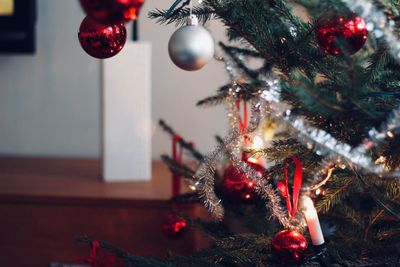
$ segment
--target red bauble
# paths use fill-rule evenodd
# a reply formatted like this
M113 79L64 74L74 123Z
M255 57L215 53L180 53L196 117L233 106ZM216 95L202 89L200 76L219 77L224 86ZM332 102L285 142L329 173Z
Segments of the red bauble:
M325 18L321 19L316 26L316 35L318 43L322 49L326 52L336 56L342 54L341 48L345 49L347 53L352 54L361 49L367 40L368 33L365 21L360 17L354 14L347 15L335 15L329 18Z
M87 16L82 22L78 34L79 42L86 53L96 58L102 59L111 57L119 53L124 46L127 38L126 29L124 24L120 23L119 24L107 25L100 24L92 20Z
M184 230L187 226L187 223L185 219L173 213L171 213L166 215L162 224L162 231L167 237L171 237L174 238L179 236Z
M81 5L86 14L91 18L96 21L109 24L116 23L120 23L125 22L131 20L136 20L139 14L140 9L144 2L144 0L80 0Z
M293 230L284 230L277 233L274 237L271 244L273 252L275 253L284 260L288 262L297 262L302 260L304 252L305 252L308 246L307 240L302 234L297 232Z
M255 185L253 181L245 174L232 165L229 165L225 170L223 175L222 186L223 191L225 196L233 202L237 202L243 204L249 204L253 203L256 198ZM261 175L266 171L261 165L247 161L247 164L252 167L255 171Z

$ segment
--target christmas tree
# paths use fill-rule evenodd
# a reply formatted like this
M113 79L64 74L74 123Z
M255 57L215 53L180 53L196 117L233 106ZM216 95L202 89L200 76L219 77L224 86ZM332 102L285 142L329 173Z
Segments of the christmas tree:
M223 63L231 78L230 82L219 89L216 94L199 101L198 106L226 105L230 125L227 137L217 137L217 147L211 152L203 155L181 137L177 141L199 163L197 168L186 165L175 157L162 156L172 172L188 181L195 192L173 199L177 201L199 201L206 206L215 220L211 222L189 221L207 234L214 243L211 247L191 257L172 256L164 261L136 256L122 251L105 242L100 246L114 253L129 266L400 266L400 197L399 176L400 156L399 143L400 110L399 105L400 67L399 2L390 0L294 1L272 0L220 0L188 1L176 0L169 10L155 10L148 15L161 24L175 23L183 26L171 37L169 52L175 64L188 71L202 68L210 58L210 50L213 45L201 25L211 19L220 20L226 27L230 43L219 43L225 54L214 57ZM230 228L227 222L233 216L241 221L241 232ZM268 146L259 146L257 139L270 138L273 130L275 136ZM172 135L176 135L170 126L161 121L161 126Z

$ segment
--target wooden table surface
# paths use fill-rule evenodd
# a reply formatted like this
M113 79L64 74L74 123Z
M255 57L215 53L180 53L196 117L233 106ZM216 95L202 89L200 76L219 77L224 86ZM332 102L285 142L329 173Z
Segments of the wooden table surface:
M10 157L0 157L0 266L36 267L47 266L53 261L73 262L78 256L87 255L88 246L79 246L74 241L75 235L84 235L108 241L113 244L137 255L164 258L169 250L178 255L189 255L210 244L190 227L180 238L175 239L167 238L162 234L161 227L164 215L171 212L171 206L166 200L171 197L171 174L162 162L153 162L153 176L151 181L143 182L106 183L101 180L101 161L93 159L32 158ZM207 218L207 213L202 206L194 204L185 204L180 206L180 210L193 218Z
M165 200L171 198L171 175L166 165L159 161L154 161L152 165L152 179L147 182L118 182L106 183L102 181L101 174L101 161L96 159L73 159L51 158L0 157L0 196L14 197L39 197L43 198L60 197L65 197L91 199L122 199L127 200L131 199L154 200Z

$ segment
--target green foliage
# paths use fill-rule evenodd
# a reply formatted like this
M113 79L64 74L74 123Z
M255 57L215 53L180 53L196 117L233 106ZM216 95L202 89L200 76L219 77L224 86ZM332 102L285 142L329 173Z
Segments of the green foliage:
M324 52L319 46L314 33L316 25L320 19L332 12L345 13L349 12L340 0L295 0L291 1L275 0L204 0L202 5L194 7L193 11L203 24L211 19L218 19L226 26L229 39L241 43L241 47L220 43L222 50L242 74L243 79L223 86L213 95L198 102L198 106L211 106L221 104L234 88L234 97L247 100L257 96L261 84L260 75L272 70L280 77L283 91L283 100L292 105L295 114L306 117L314 126L327 131L340 140L357 146L366 136L366 131L372 127L378 127L392 109L400 104L400 66L392 57L386 45L377 41L371 33L367 43L357 54L351 55L344 50L341 56L335 57ZM399 266L400 225L400 187L397 181L385 181L378 177L360 175L350 168L336 168L331 178L322 188L323 194L316 196L316 208L320 211L322 222L326 225L335 225L335 231L324 231L328 241L322 255L310 248L308 257L296 266ZM255 206L242 206L224 199L217 182L216 192L221 197L227 213L225 221L220 223L195 221L191 222L205 232L214 243L212 247L192 257L170 257L164 262L134 256L117 251L117 255L136 266L290 266L271 252L270 244L273 235L281 229L277 222L264 219L269 215L261 200ZM305 182L309 181L313 172L319 169L322 159L311 150L307 149L287 134L283 134L270 148L250 152L255 155L277 163L266 171L265 178L274 185L281 179L284 159L295 155L303 161ZM392 169L400 168L400 138L396 136L370 153L373 158L384 157L386 166ZM149 13L149 17L162 24L183 25L189 13L188 7L184 4L167 17L167 10L156 10ZM400 3L396 0L371 0L398 24ZM189 179L194 176L195 170L174 161L166 156L162 157L172 171ZM180 143L200 162L205 158L184 140ZM244 58L263 60L261 67L253 69ZM300 7L309 13L306 21L297 14ZM176 134L167 124L159 123L171 135ZM240 231L230 226L231 221L239 222ZM103 244L105 249L111 249L107 244Z

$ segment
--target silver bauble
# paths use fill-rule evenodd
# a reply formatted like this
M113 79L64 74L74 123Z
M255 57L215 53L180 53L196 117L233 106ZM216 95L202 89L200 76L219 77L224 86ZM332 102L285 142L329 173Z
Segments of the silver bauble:
M173 61L175 65L184 70L191 71L199 70L209 62L214 57L214 42L212 36L207 30L200 26L197 26L197 17L191 17L188 21L188 25L182 27L175 31L169 40L168 49L171 60Z

